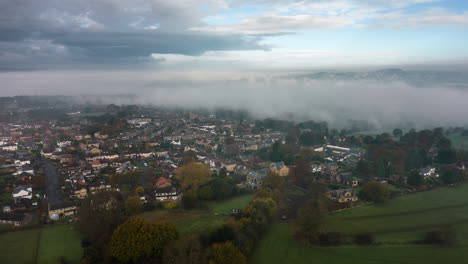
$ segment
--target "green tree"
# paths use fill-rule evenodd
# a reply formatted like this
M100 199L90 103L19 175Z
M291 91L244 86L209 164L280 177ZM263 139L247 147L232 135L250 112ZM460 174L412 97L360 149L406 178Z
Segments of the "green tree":
M282 177L277 174L270 171L264 178L263 181L263 187L273 189L280 188L284 183L284 177Z
M416 170L412 170L409 175L408 178L407 182L409 185L416 186L420 186L424 184L424 179L422 175L417 171Z
M460 172L452 170L445 170L440 177L443 182L447 184L451 184L459 182L463 180L463 176Z
M190 237L185 237L181 239L172 241L166 246L164 251L163 262L166 264L203 264L207 263L207 261L202 247L199 240L195 235Z
M397 128L393 130L393 136L398 138L402 136L403 135L403 131L401 129Z
M247 259L242 253L231 241L226 241L228 242L214 244L210 247L209 258L208 264L247 264Z
M210 168L206 165L202 163L190 162L177 169L175 177L179 181L181 186L184 191L192 189L192 190L196 190L200 186L207 183L210 180L211 174Z
M328 214L326 202L323 198L317 198L307 201L306 205L298 210L298 216L296 220L296 231L297 235L301 237L306 241L313 244L319 242L319 234L324 230L325 222L325 218Z
M376 202L378 203L383 202L389 198L390 194L389 188L388 188L386 184L383 184L375 181L371 181L363 185L363 186L359 193L359 198L363 200L368 201Z
M77 224L78 229L91 244L94 247L99 251L109 240L114 230L125 220L124 209L124 203L120 193L118 192L101 192L89 196L83 200L77 214L78 219Z
M129 196L125 201L125 212L129 215L135 215L142 212L143 210L143 206L139 196L137 195L133 195L135 196Z
M206 184L198 188L197 193L199 198L203 200L213 200L215 196L215 195L210 184Z
M232 185L228 183L225 179L218 179L211 180L210 185L216 199L224 199L229 197L232 195L233 187Z
M164 249L167 244L178 237L177 231L174 225L170 223L164 223L152 224L143 219L137 218L131 218L117 228L113 233L109 247L110 255L118 261L124 263L132 262L137 263L143 259L153 257L161 257Z

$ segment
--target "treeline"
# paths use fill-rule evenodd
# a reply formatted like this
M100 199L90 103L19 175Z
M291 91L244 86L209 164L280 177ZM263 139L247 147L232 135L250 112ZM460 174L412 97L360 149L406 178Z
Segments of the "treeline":
M401 139L395 142L390 134L386 133L374 137L370 136L364 136L358 145L367 149L367 156L365 160L361 160L357 165L355 169L355 174L364 179L371 179L374 177L391 179L394 184L404 184L404 177L410 177L410 183L417 183L419 179L413 179L418 176L414 171L427 166L434 166L438 167L441 178L444 183L453 183L463 179L460 171L451 169L448 165L453 164L459 161L466 161L468 158L468 153L460 150L455 150L452 146L450 140L446 137L442 128L438 128L431 130L423 130L419 131L411 130L404 134L398 128L394 132L394 137L397 136Z

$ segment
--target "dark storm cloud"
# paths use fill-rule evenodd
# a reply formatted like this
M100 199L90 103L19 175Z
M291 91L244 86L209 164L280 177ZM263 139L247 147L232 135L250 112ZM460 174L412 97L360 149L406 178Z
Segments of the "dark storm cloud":
M43 0L39 1L29 0L20 0L14 1L0 0L0 61L0 70L75 68L106 64L108 68L117 63L124 67L130 67L137 63L150 62L149 56L153 53L168 54L199 55L207 51L236 50L266 50L267 46L259 44L261 37L246 37L239 35L216 35L205 33L195 33L185 30L190 26L202 25L200 18L208 12L202 12L195 1L155 1L139 0L133 1L125 0L115 1L99 0L69 1ZM215 5L217 0L207 2Z

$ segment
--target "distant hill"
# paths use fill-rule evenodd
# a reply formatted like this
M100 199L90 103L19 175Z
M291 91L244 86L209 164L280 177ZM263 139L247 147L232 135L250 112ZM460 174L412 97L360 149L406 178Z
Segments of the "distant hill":
M441 85L450 86L456 88L468 88L468 72L442 71L419 71L413 70L409 71L396 68L392 68L386 69L368 72L318 72L296 75L292 75L284 77L285 78L321 80L334 81L366 80L387 82L392 81L400 81L415 86L428 86Z

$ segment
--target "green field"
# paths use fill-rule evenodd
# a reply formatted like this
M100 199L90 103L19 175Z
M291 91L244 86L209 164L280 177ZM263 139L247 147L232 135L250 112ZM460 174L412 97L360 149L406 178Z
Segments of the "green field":
M153 223L162 222L170 222L175 224L180 235L202 234L213 230L221 226L226 222L232 220L231 216L216 215L210 212L203 211L183 210L155 210L157 211L146 212L142 214L138 215L138 217L141 217Z
M38 246L38 242L41 231L40 229L33 229L29 230L4 233L0 235L0 253L1 263L35 263L36 255Z
M247 194L249 195L245 195L239 196L225 200L221 201L216 201L210 202L209 201L208 206L210 210L216 213L225 214L229 214L233 208L243 209L253 198L253 194Z
M5 233L0 235L0 263L8 263L23 264L37 263L41 264L58 263L59 258L62 256L70 263L79 263L82 252L79 233L73 229L71 225L57 225L39 229L35 229Z
M38 259L37 263L42 264L53 263L57 263L62 256L68 263L79 263L82 255L81 240L80 233L70 225L58 225L49 227L43 228L40 240L40 244L38 254Z
M175 224L178 230L180 235L185 236L183 235L201 234L209 232L221 226L225 223L234 219L234 218L228 215L231 211L232 208L244 208L252 199L254 195L244 195L222 201L208 202L209 211L183 210L157 210L143 213L137 216L143 218L153 223L165 221L166 222L171 222Z
M450 134L448 137L451 141L453 147L457 149L468 150L468 136L463 136L460 134Z
M283 223L275 224L265 238L260 242L259 246L252 256L252 263L410 263L468 263L468 203L466 199L468 195L468 183L454 187L448 187L426 192L403 196L389 201L382 205L371 205L337 213L329 217L327 230L341 232L345 234L353 234L363 232L373 233L377 241L384 244L377 246L369 246L365 247L350 245L335 247L317 247L307 248L292 239L290 232L290 225ZM456 246L450 247L427 246L411 244L411 242L422 238L424 232L438 229L450 226L456 231L458 242ZM391 245L396 243L403 243L400 245Z

